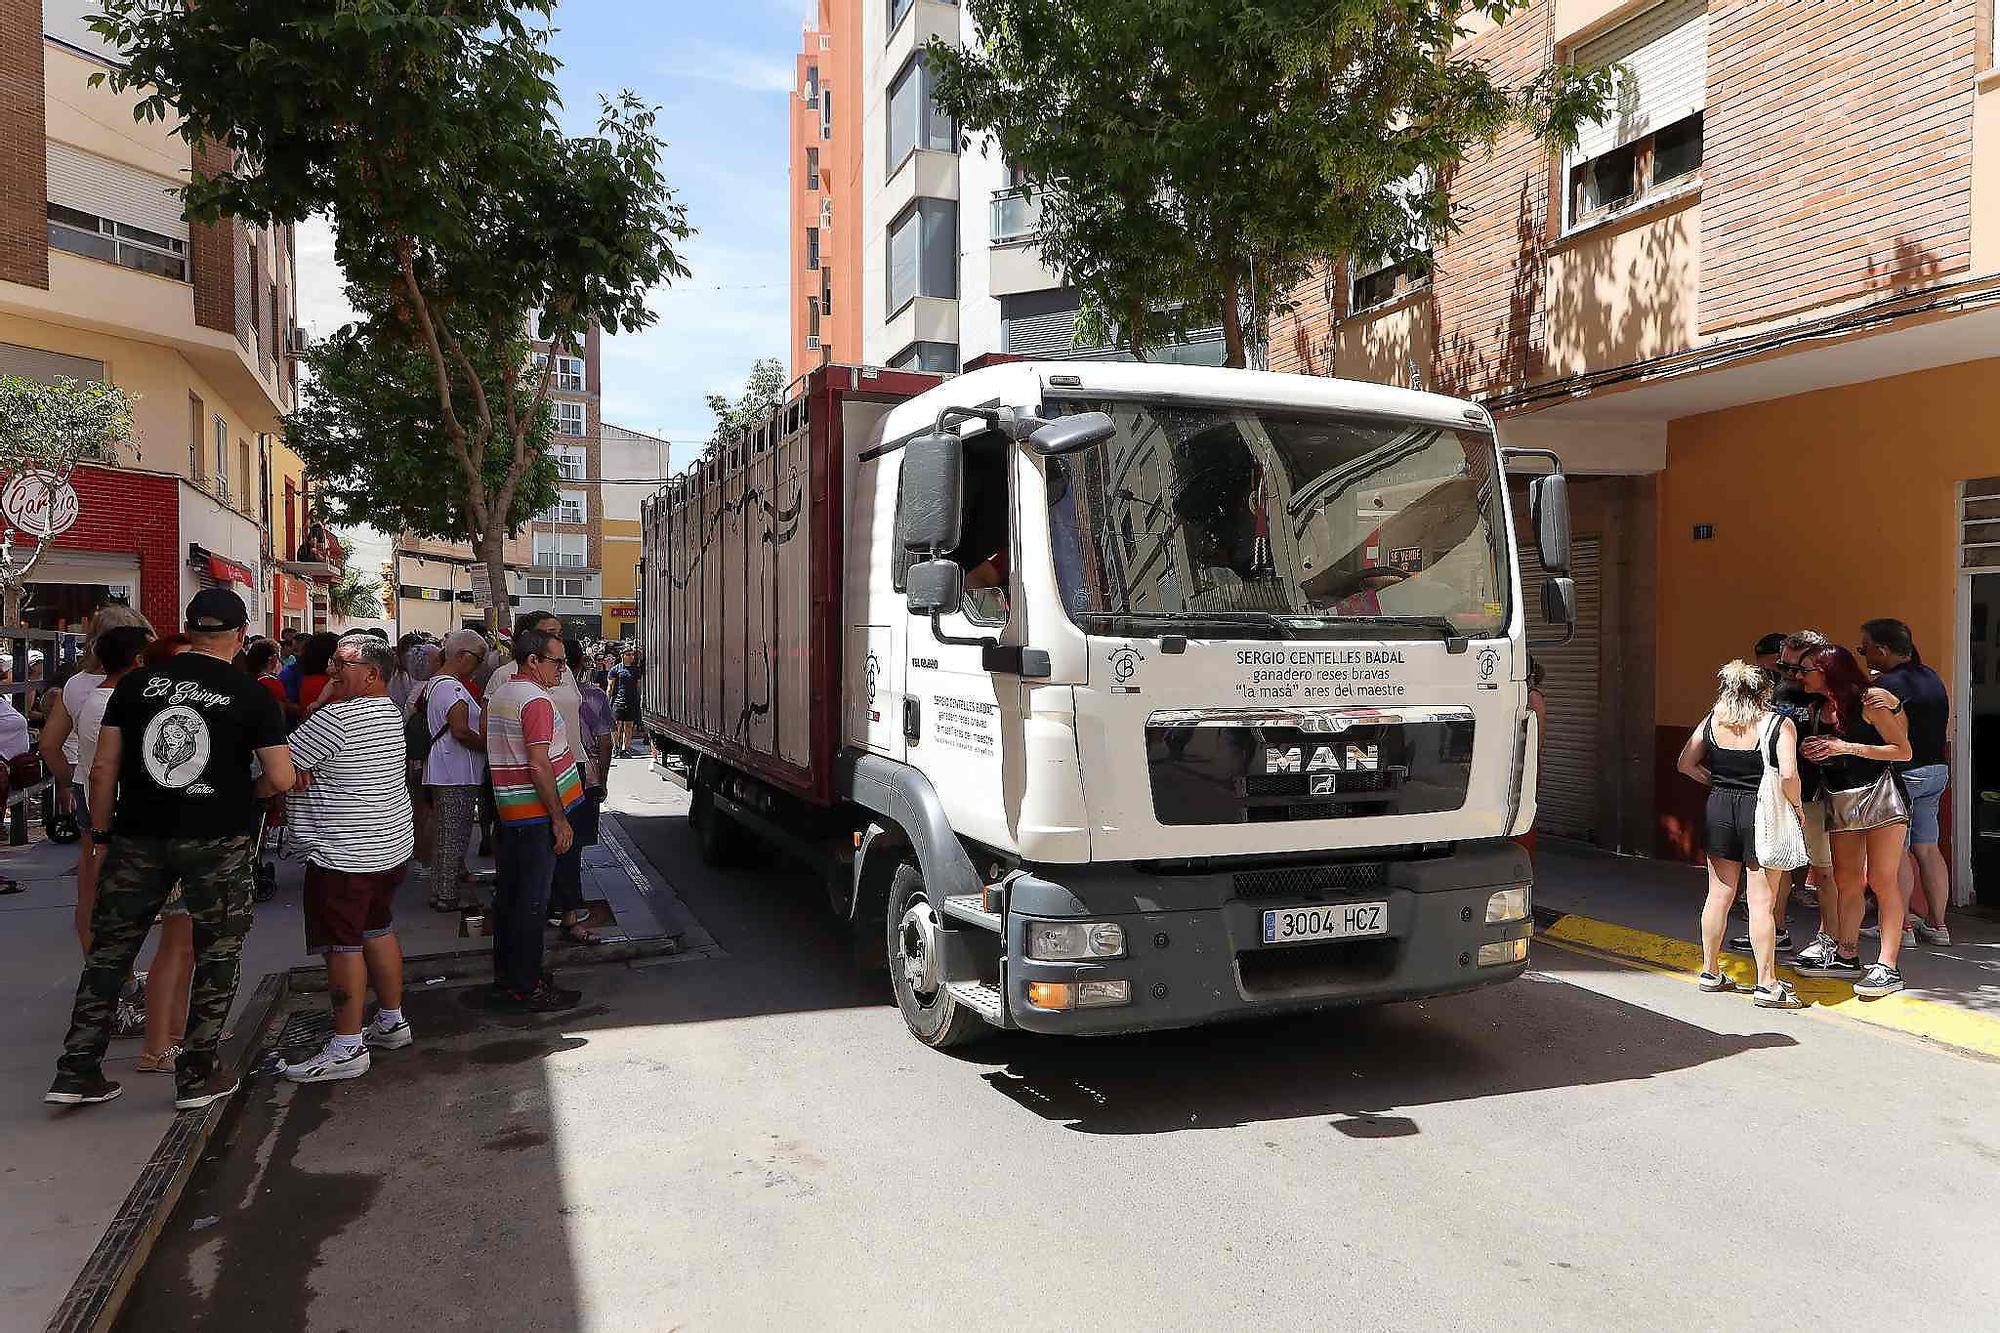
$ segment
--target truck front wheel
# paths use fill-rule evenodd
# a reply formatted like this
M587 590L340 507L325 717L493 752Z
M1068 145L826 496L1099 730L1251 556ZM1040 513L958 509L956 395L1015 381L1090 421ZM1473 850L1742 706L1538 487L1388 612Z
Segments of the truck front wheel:
M928 897L920 869L906 862L897 868L890 890L886 916L889 968L898 1006L909 1029L923 1044L940 1049L961 1045L989 1032L988 1025L974 1012L954 1000L945 986L942 951L938 936L944 928Z

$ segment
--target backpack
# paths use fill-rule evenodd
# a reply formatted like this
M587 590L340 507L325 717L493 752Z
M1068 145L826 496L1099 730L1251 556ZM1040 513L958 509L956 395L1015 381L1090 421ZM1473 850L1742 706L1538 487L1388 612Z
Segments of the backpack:
M434 732L429 730L426 722L428 695L435 681L425 683L405 721L405 738L408 764L420 778L432 748L449 728L449 719Z

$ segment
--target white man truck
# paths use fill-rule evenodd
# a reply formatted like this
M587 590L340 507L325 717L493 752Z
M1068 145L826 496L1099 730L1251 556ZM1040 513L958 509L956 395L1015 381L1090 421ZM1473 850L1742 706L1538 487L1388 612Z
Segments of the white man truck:
M909 1030L939 1048L1000 1028L1091 1034L1191 1025L1271 1012L1396 1001L1473 989L1516 977L1526 966L1532 866L1515 837L1533 821L1537 735L1526 692L1529 625L1572 622L1566 484L1553 454L1500 449L1489 413L1469 402L1382 386L1251 371L1124 363L1018 362L949 377L823 366L772 417L648 499L643 513L644 723L663 765L691 790L690 824L704 858L726 865L763 843L820 869L833 907L888 975ZM1547 581L1524 594L1506 476L1510 463L1530 469L1531 526Z

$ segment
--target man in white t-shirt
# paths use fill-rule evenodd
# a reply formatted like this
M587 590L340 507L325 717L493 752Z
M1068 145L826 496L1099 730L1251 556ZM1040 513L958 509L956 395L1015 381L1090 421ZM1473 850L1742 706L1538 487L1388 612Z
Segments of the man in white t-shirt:
M429 905L439 912L457 912L478 906L475 892L463 874L469 838L476 821L486 776L481 703L469 686L469 679L486 656L486 640L478 631L463 629L448 633L441 646L439 661L430 679L419 686L425 732L431 739L422 779L428 791L433 811L433 846Z
M402 1013L402 958L393 928L392 903L414 848L414 820L405 778L407 757L402 714L386 692L396 668L394 648L376 638L356 635L341 640L331 663L333 695L291 734L289 746L297 777L287 808L288 831L306 856L305 929L308 950L326 955L334 1030L321 1052L301 1063L284 1065L282 1073L295 1082L323 1082L358 1077L370 1068L369 1048L394 1049L409 1045L413 1035ZM372 984L381 1006L373 1022L362 1031L366 992Z

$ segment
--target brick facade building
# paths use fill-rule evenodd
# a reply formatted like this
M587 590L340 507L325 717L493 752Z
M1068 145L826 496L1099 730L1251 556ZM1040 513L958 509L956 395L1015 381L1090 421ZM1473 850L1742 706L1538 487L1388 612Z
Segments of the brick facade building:
M2000 200L2000 70L1994 70L1993 0L1544 0L1469 35L1460 50L1518 86L1553 60L1621 64L1631 76L1616 112L1567 154L1515 130L1458 167L1450 182L1464 225L1434 247L1432 274L1415 282L1332 258L1270 331L1272 369L1413 385L1480 398L1497 413L1505 443L1556 448L1574 476L1585 599L1597 617L1573 647L1548 654L1552 726L1543 820L1550 830L1645 854L1692 856L1700 791L1673 773L1673 757L1711 699L1715 669L1771 630L1812 626L1850 645L1863 618L1900 616L1954 693L1952 836L1960 887L2000 896L2000 857L1977 867L1967 824L2000 834L2000 744Z

